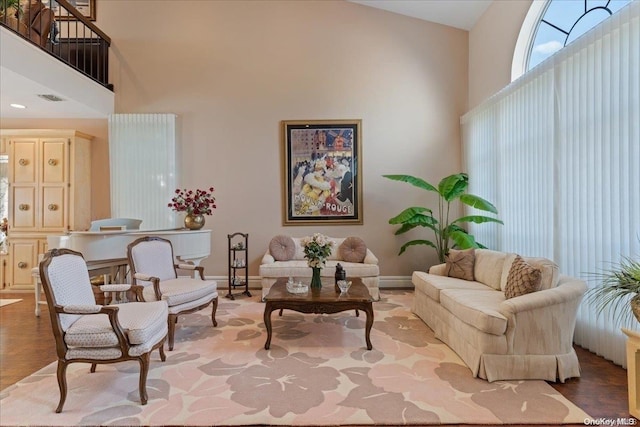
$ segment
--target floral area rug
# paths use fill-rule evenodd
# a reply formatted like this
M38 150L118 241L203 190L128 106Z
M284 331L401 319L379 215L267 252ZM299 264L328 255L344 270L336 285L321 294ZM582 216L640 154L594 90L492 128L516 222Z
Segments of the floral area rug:
M274 332L270 350L263 349L266 336L263 320L264 305L256 297L231 301L221 298L217 316L219 327L212 328L208 309L181 317L177 327L175 347L163 364L154 351L148 379L148 405L139 405L138 383L139 366L136 362L102 365L91 375L88 364L72 364L68 370L68 396L62 414L53 413L59 399L55 362L0 393L0 425L342 425L467 424L544 424L581 423L589 416L543 381L500 381L491 383L472 377L470 371L453 351L435 338L431 330L409 310L413 292L385 291L380 302L374 303L375 320L371 336L373 350L367 352L364 337L364 312L358 318L353 311L330 315L314 315L285 311L282 317L272 314Z

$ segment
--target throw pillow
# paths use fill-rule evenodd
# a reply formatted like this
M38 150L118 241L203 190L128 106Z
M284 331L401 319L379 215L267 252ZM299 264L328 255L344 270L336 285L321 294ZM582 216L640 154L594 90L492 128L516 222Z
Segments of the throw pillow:
M540 269L534 267L527 263L521 256L517 255L512 264L508 276L504 292L507 299L523 295L537 291L540 289L542 276Z
M537 257L522 257L525 261L534 267L540 269L541 273L541 285L540 290L550 289L556 287L558 282L559 276L559 268L557 264L550 260L545 258Z
M472 248L464 250L459 250L451 249L446 257L445 276L452 277L470 281L474 281L475 249Z
M271 239L269 246L269 251L276 261L286 261L290 260L294 257L295 251L295 244L292 238L288 236L282 235L278 235Z
M365 242L361 238L352 236L345 239L339 247L339 252L341 259L347 262L358 263L363 262L367 252L367 248Z

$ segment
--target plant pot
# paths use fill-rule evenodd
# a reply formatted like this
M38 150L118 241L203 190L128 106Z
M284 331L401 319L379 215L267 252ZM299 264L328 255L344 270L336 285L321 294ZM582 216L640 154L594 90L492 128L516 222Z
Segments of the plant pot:
M632 310L633 313L636 319L640 322L640 294L636 294L631 300L630 303Z
M202 228L205 224L205 219L204 215L195 215L189 214L187 215L186 215L184 220L185 228L192 230L198 230Z
M24 25L21 26L19 19L15 17L16 10L13 8L9 8L6 14L0 13L0 20L4 21L7 26L8 27L15 31L20 31L21 27L24 27Z

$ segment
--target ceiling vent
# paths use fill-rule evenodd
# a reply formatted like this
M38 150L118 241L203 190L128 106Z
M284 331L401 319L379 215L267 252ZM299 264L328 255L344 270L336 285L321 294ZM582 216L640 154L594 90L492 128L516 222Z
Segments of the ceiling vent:
M56 95L50 94L38 94L37 96L44 99L48 101L55 102L65 101L64 99Z

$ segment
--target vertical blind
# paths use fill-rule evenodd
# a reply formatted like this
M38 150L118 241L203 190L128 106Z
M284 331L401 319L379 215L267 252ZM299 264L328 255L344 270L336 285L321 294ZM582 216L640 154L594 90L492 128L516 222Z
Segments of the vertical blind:
M176 116L172 114L111 114L109 120L110 184L111 188L111 215L115 218L133 218L142 220L141 228L148 230L176 228L176 215L167 207L177 187L176 136Z
M495 202L504 225L470 225L471 232L486 245L496 249L553 259L560 267L561 273L583 278L593 288L592 274L615 266L625 257L640 257L640 1L634 1L462 117L464 166L470 177L470 191ZM607 314L597 317L593 307L584 300L579 309L574 340L578 344L625 367L625 337Z

